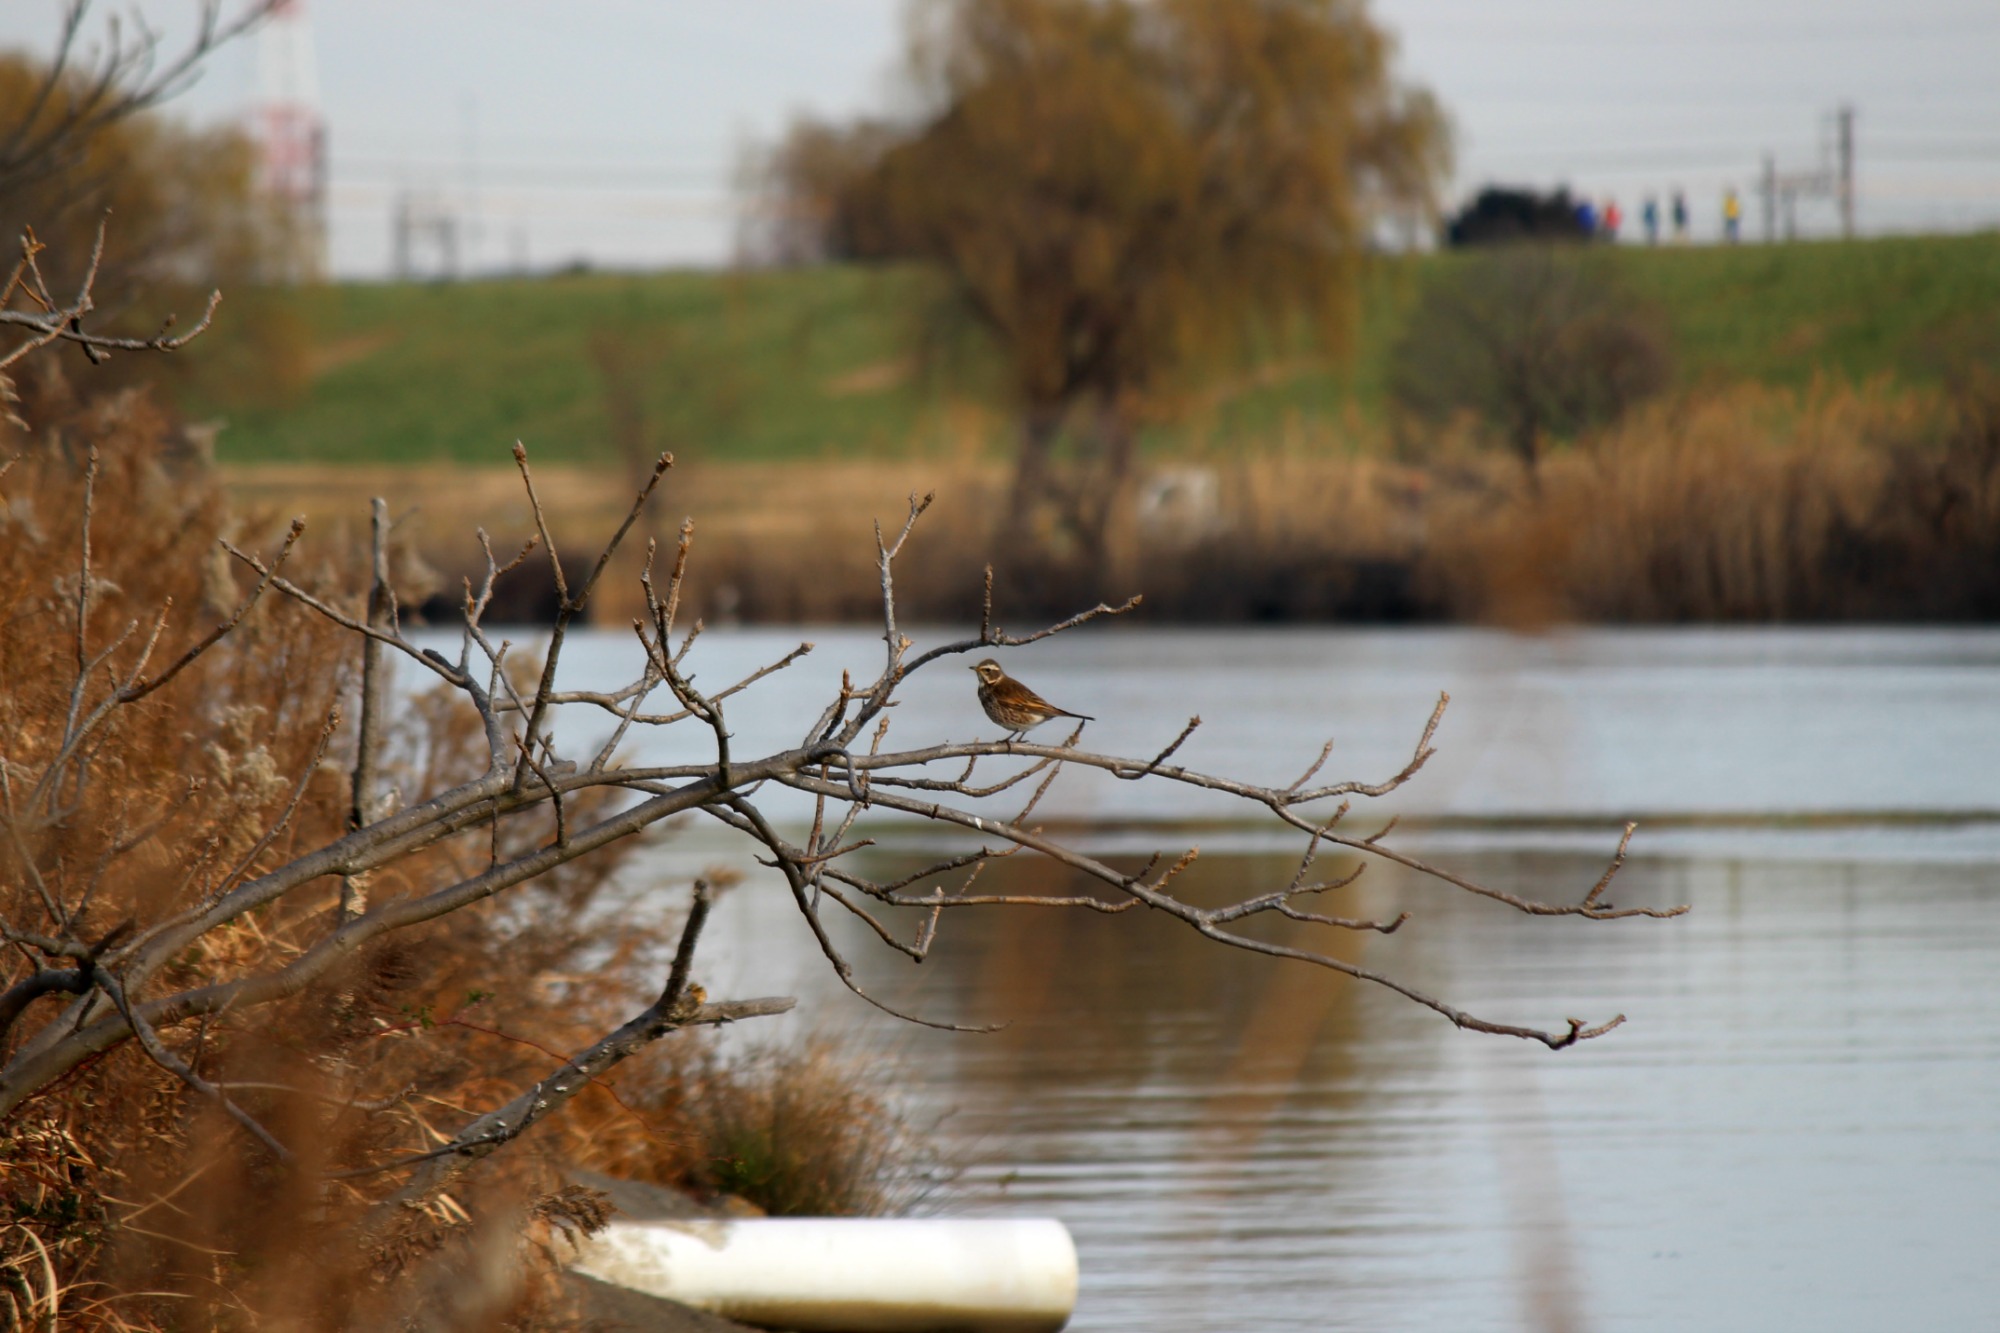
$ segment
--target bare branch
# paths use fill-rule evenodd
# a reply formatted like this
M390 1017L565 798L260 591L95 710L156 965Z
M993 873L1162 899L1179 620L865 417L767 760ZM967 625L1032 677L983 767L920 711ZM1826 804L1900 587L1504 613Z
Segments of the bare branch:
M1636 822L1627 821L1612 861L1602 875L1583 900L1585 907L1596 907L1602 894L1624 865L1629 845L1637 827ZM1604 907L1607 911L1610 905L1605 903Z
M1114 770L1117 777L1129 780L1136 780L1154 773L1164 761L1177 751L1202 723L1202 719L1197 715L1191 717L1179 735L1142 768L1129 770Z
M137 38L128 42L116 18L90 66L78 69L72 58L92 0L65 0L54 51L24 110L0 139L0 190L14 190L67 169L85 152L90 138L103 128L170 100L191 85L207 57L266 18L282 0L253 0L234 18L223 22L219 0L204 0L195 33L182 51L163 60L158 35L141 23L136 26Z
M90 591L92 583L91 560L91 530L94 513L95 487L99 466L98 450L94 446L89 449L83 495L79 569L77 584L75 622L75 657L77 678L82 681L88 674L86 639Z
M822 914L828 900L857 919L877 942L916 962L927 958L949 910L1047 908L1117 915L1138 909L1167 915L1211 942L1377 984L1468 1029L1564 1047L1611 1031L1622 1019L1539 1028L1494 1023L1338 955L1324 931L1400 932L1409 911L1345 914L1326 899L1381 862L1536 916L1670 917L1687 908L1613 907L1603 897L1627 857L1631 827L1600 880L1577 900L1544 901L1492 888L1408 854L1390 841L1395 820L1370 835L1341 833L1350 802L1396 792L1427 763L1449 699L1441 694L1401 770L1379 781L1321 779L1332 741L1289 787L1267 786L1173 762L1203 721L1197 715L1150 758L1080 748L1081 728L1054 746L1005 739L887 749L891 713L910 674L944 657L992 646L1023 646L1138 606L1101 604L1024 636L997 627L989 570L978 635L917 652L898 624L893 569L931 501L914 496L896 532L875 531L885 653L876 678L860 683L846 675L799 745L766 754L740 753L724 712L756 706L747 693L812 649L808 642L711 693L698 687L693 657L703 625L677 626L694 531L684 522L666 581L656 586L651 542L639 581L647 607L632 624L643 658L629 684L605 691L555 689L566 629L603 578L671 462L664 455L579 586L570 587L524 448L515 455L537 535L505 566L481 534L487 569L465 588L466 624L456 663L404 637L389 578L387 505L376 503L366 611L342 594L306 592L281 573L302 530L296 523L270 563L225 544L260 580L236 611L154 678L143 673L164 632L166 612L91 649L91 480L86 480L74 647L75 676L51 762L21 776L0 760L12 856L50 919L3 935L22 960L0 1003L0 1034L44 995L73 995L59 1016L29 1032L0 1068L0 1117L127 1039L280 1152L284 1150L158 1034L189 1019L219 1025L320 984L373 943L488 900L684 813L703 812L750 841L783 881L828 966L848 990L901 1019L960 1032L992 1029L918 1018L870 994ZM158 897L168 907L87 949L64 893L83 878L85 903L110 861L144 838L100 839L95 869L43 868L23 832L74 806L112 710L154 692L237 630L265 590L273 588L352 636L363 652L361 726L350 798L318 845L271 856L281 832L292 828L335 724L330 720L282 812L245 853L215 832ZM1258 819L1300 831L1303 851L1273 882L1232 885L1222 901L1185 889L1198 847L1156 850L1138 870L1116 866L1034 823L1066 765L1233 798ZM476 1116L434 1150L362 1168L362 1173L412 1169L397 1206L434 1199L461 1171L515 1138L643 1044L688 1025L783 1011L789 999L709 1005L691 976L713 895L700 881L670 970L654 1003L498 1109ZM381 743L394 721L395 697L385 687L384 648L418 662L477 715L487 743L482 773L404 780L413 801L393 811L379 797L389 779ZM508 671L510 644L493 642L480 624L498 578L542 546L558 593L558 616L532 694ZM295 932L274 952L222 975L195 978L173 963L225 927L264 932L275 919ZM631 730L694 720L714 736L713 756L673 764L619 769L613 757ZM884 873L866 855L883 820L917 819L955 840L918 870ZM1089 889L1015 893L980 878L987 866L1020 855L1083 875ZM552 710L576 702L616 719L579 764L557 743ZM321 895L330 879L355 887L377 870L399 874L406 888L371 905L353 891L329 924ZM802 845L772 822L769 783L812 801ZM10 295L54 305L30 249L11 281ZM1016 792L1012 817L989 817L974 803ZM1330 847L1352 857L1330 873L1312 869ZM664 685L678 708L648 711L648 699ZM1250 924L1287 923L1282 944ZM407 860L442 844L437 862Z
M925 1019L898 1009L870 994L854 977L851 966L827 933L818 913L809 900L807 880L786 844L778 836L755 806L739 797L729 799L727 812L710 809L709 813L730 822L728 815L734 815L732 826L750 831L774 853L799 908L829 964L848 990L871 1005L891 1015L919 1025L953 1032L988 1032L998 1030L999 1025L960 1025Z
M150 1059L179 1078L191 1088L214 1101L233 1119L255 1138L281 1163L290 1164L293 1159L291 1153L266 1129L232 1100L222 1088L200 1077L185 1061L166 1048L152 1028L128 1001L123 986L101 966L92 969L92 980L110 996L120 1013L131 1027Z
M305 521L302 516L293 519L279 551L268 568L258 565L260 576L259 582L231 615L188 649L157 677L136 677L120 691L120 702L133 702L161 688L236 628L276 578L304 531ZM224 543L225 547L241 557L241 553Z
M25 329L25 336L12 348L0 353L0 371L57 341L80 345L93 362L101 362L110 350L170 353L181 349L206 332L222 299L219 291L211 293L201 318L194 327L179 335L170 332L178 321L170 314L157 334L149 338L112 337L86 332L82 320L95 309L94 287L105 241L105 225L100 222L89 263L76 295L66 303L58 304L41 278L35 256L41 248L30 229L22 238L23 258L7 288L7 297L16 291L27 291L41 309L25 310L6 308L5 297L0 297L0 326ZM23 273L35 279L33 288L21 283Z
M1299 778L1284 789L1287 794L1295 792L1302 787L1321 770L1331 755L1335 744L1334 740L1329 739L1323 746L1317 757Z
M443 1190L469 1166L507 1144L564 1105L603 1074L658 1038L685 1027L718 1025L790 1012L797 1004L789 997L678 1005L668 1012L656 1004L565 1062L563 1066L502 1107L477 1118L439 1149L352 1172L337 1173L336 1179L423 1165L434 1167L413 1180L383 1206L383 1211L413 1207Z

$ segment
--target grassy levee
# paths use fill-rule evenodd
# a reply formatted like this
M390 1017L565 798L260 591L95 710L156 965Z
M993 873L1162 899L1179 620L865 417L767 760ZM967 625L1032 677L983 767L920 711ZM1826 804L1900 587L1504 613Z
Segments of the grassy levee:
M1635 289L1658 302L1672 322L1683 381L1693 386L1745 380L1776 387L1803 387L1823 375L1856 381L1883 376L1909 385L1935 382L1959 339L1992 333L2000 316L2000 231L1963 236L1891 237L1849 243L1829 242L1631 251L1625 270Z
M618 463L620 394L635 395L649 444L684 448L720 442L731 459L760 460L837 452L864 455L899 449L917 428L925 387L900 355L913 275L830 268L777 274L592 274L439 284L340 284L288 293L292 346L277 354L280 372L231 373L249 361L230 339L260 334L268 319L223 326L206 354L219 370L196 368L182 391L187 410L225 422L217 450L225 463L451 463L506 466L512 441L524 439L538 457L569 463ZM245 301L268 307L275 294L251 293Z
M969 346L921 359L907 353L923 307L920 276L906 270L828 268L769 273L590 274L449 284L346 284L285 294L285 319L224 317L191 359L181 401L190 414L225 421L218 447L223 462L504 464L517 437L545 460L601 466L664 447L719 462L982 453L1005 449L1005 418L991 408L991 370ZM1799 388L1819 377L1921 383L1933 378L1949 345L2000 310L2000 234L1765 246L1622 248L1615 257L1634 289L1662 307L1674 330L1679 378L1691 388L1744 381ZM1464 259L1440 255L1381 262L1367 281L1351 357L1342 361L1287 347L1177 405L1177 424L1148 432L1154 451L1237 449L1272 443L1301 421L1335 424L1337 437L1356 442L1382 421L1388 352L1427 273ZM290 344L259 362L241 342L275 337ZM242 293L237 308L271 307L276 294Z

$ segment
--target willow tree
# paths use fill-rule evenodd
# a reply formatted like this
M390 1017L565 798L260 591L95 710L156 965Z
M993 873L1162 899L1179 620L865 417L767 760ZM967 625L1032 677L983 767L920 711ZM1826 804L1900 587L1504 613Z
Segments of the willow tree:
M1310 334L1337 348L1350 318L1355 273L1375 223L1387 213L1428 213L1448 156L1444 120L1433 99L1391 77L1391 41L1356 0L938 0L914 11L906 71L916 111L900 124L868 119L846 127L801 122L769 160L780 252L842 258L923 260L941 271L950 308L993 342L1021 428L1010 528L1020 538L1045 504L1087 558L1102 556L1106 525L1130 473L1137 425L1200 382L1280 338Z

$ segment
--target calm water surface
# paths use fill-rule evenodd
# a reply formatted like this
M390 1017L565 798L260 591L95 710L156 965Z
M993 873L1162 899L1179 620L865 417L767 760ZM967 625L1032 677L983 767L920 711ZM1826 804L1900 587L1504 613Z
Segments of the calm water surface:
M797 918L741 848L698 828L657 853L662 875L724 860L754 873L722 906L708 982L718 994L800 993L805 1015L765 1029L774 1038L830 1029L879 1060L904 1104L966 1165L946 1209L1057 1215L1077 1234L1085 1275L1076 1328L1094 1330L2000 1328L2000 633L1880 631L1592 632L1529 640L1471 631L1262 633L1120 632L1058 640L1007 656L1008 665L1058 703L1100 715L1095 744L1149 755L1199 711L1189 763L1289 783L1332 734L1338 775L1377 778L1401 767L1438 691L1454 697L1432 767L1379 809L1430 817L1404 843L1495 886L1548 898L1579 895L1597 876L1627 814L1645 819L1618 902L1694 904L1679 921L1535 921L1411 878L1372 872L1351 905L1418 914L1396 937L1336 940L1335 948L1488 1017L1543 1026L1625 1012L1629 1024L1604 1040L1562 1053L1465 1033L1379 989L1222 950L1162 921L1006 911L957 919L921 969L851 941L870 986L931 1018L1008 1023L992 1036L950 1036L894 1023L839 992ZM1202 845L1190 894L1288 878L1296 847L1198 796L1066 774L1042 808L1107 856ZM816 653L732 717L740 754L797 738L843 665L867 666L881 647L855 631L815 632ZM988 734L964 671L949 665L911 687L891 744ZM745 631L705 641L704 684L802 637ZM576 681L629 666L621 641L586 639ZM911 830L871 853L885 870L931 849ZM1009 861L1000 878L1022 888L1063 888L1046 867ZM694 732L649 753L704 754Z

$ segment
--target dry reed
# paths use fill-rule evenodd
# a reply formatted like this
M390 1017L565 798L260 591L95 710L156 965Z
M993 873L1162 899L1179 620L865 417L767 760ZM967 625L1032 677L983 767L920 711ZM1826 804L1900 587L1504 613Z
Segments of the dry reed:
M671 1185L708 1198L731 1197L772 1216L863 1216L907 1211L929 1192L935 1163L929 1149L876 1086L883 1069L846 1058L827 1040L814 1040L796 1048L756 1047L728 1060L698 1049L679 1061L655 1061L644 1075L625 1080L621 1089L626 1102L651 1121L677 1126L675 1154L652 1150L642 1157L607 1159L605 1168L621 1176Z
M1990 373L1928 390L1828 382L1797 391L1742 385L1658 401L1526 468L1458 423L1432 430L1412 463L1351 426L1287 426L1274 448L1232 451L1219 447L1143 465L1110 529L1103 563L1086 566L1064 552L1003 545L1006 468L983 456L733 466L696 463L668 487L667 512L698 512L703 558L689 596L709 622L856 622L876 616L867 517L900 513L910 490L939 492L935 520L919 533L898 593L907 615L938 623L975 617L983 566L1001 569L1008 616L1048 616L1092 600L1145 593L1144 618L1179 622L1460 620L1496 623L1987 619L2000 614L2000 391ZM520 529L522 520L474 474L422 478L421 491L455 505L430 530ZM618 477L577 472L552 487L577 522L608 512L620 491ZM239 484L265 497L329 480L262 469ZM525 571L510 606L531 622L549 597ZM431 544L423 556L447 571L466 565L466 549ZM610 598L598 610L604 624L624 624L633 609ZM347 480L348 487L382 486L396 474L368 473Z
M130 1041L104 1053L0 1122L0 1326L94 1329L237 1328L316 1330L387 1324L476 1329L572 1326L553 1276L565 1233L602 1222L600 1201L566 1184L570 1169L622 1165L673 1183L698 1184L692 1134L665 1103L642 1109L603 1083L449 1193L383 1227L371 1212L402 1179L373 1165L434 1147L469 1116L505 1100L652 999L674 922L655 907L634 912L617 877L625 852L571 861L507 897L363 950L331 986L242 1015L225 1012L160 1029L161 1046L294 1150L289 1165L267 1156L234 1120ZM1 427L0 622L0 922L94 941L164 919L346 827L352 755L324 747L330 710L354 693L356 666L318 618L270 601L162 690L112 713L74 789L45 805L25 790L51 764L83 641L92 651L117 641L127 621L173 599L159 657L170 661L237 600L228 570L210 559L218 535L241 528L176 423L136 392L95 400L73 394L47 358L20 380L19 425ZM207 935L166 967L162 980L180 989L281 967L324 933L341 887L332 879ZM387 738L387 781L413 799L484 763L484 740L473 712L443 695L418 699ZM465 876L493 851L484 836L449 838L375 873L364 888L375 904ZM19 1049L67 1012L61 992L27 999L0 1032L0 1055ZM340 552L306 577L318 587L355 586L359 552ZM43 965L26 942L7 947L1 993ZM548 840L552 826L532 817L495 835L509 844ZM88 580L80 577L86 493L93 509Z
M1678 403L1651 405L1601 437L1544 462L1538 494L1521 488L1498 499L1459 495L1444 502L1427 554L1434 586L1450 611L1514 624L1564 620L1632 622L1901 620L1987 617L1999 613L1993 561L2000 552L2000 458L1992 423L2000 418L1977 403L1867 386L1824 384L1798 394L1746 386Z

